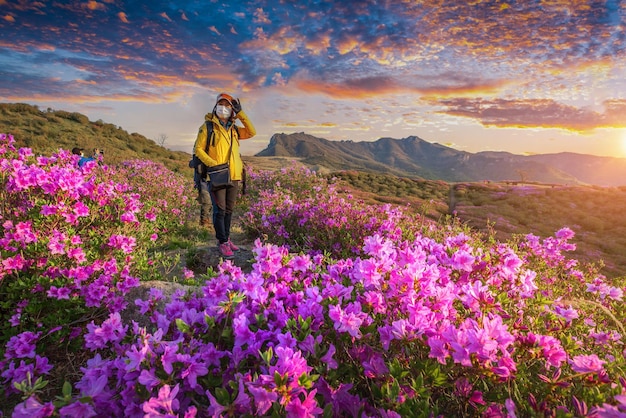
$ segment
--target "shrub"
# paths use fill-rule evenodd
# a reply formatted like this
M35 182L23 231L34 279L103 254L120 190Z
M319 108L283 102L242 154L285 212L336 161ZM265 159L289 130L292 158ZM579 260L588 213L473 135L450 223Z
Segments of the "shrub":
M146 299L134 301L149 324L124 323L115 302L117 296L136 283L132 275L136 247L143 247L143 222L132 219L141 211L149 213L158 200L145 200L107 175L102 182L96 167L70 177L62 174L67 166L63 151L55 156L58 166L46 161L28 165L28 150L0 163L8 204L2 207L2 218L31 217L48 229L33 229L10 221L3 234L3 284L33 279L42 288L60 278L49 259L61 270L71 264L69 250L79 245L77 240L61 240L57 232L41 242L44 230L70 231L83 239L85 217L98 233L90 237L100 242L85 253L102 263L86 264L116 282L115 290L104 282L100 298L86 298L79 290L91 284L92 275L81 275L66 284L76 305L58 307L90 309L92 301L105 311L83 320L78 340L88 358L78 375L55 393L43 391L50 368L59 366L45 356L49 336L60 332L36 321L23 321L19 314L34 301L67 302L59 288L43 300L39 291L26 295L9 314L16 333L3 341L0 366L4 392L22 394L23 400L13 409L16 416L285 416L599 416L620 416L626 413L626 353L623 340L626 309L623 303L624 281L610 283L591 266L581 266L564 254L575 249L573 232L565 227L546 239L528 233L505 244L470 232L457 223L434 225L389 206L376 206L374 211L337 196L331 183L310 172L287 169L276 174L252 173L251 190L243 204L250 208L246 227L285 242L286 246L256 240L252 271L246 274L229 262L222 263L216 273L206 276L202 288L177 291L169 301L155 288ZM89 199L68 184L72 178L100 199L107 222L96 219ZM38 261L22 263L17 254L33 254L39 244ZM43 258L51 241L55 250L65 243L65 253ZM55 203L57 212L49 215L41 202ZM19 181L37 184L22 194ZM306 252L289 251L306 241ZM90 210L74 212L78 200ZM129 269L110 269L115 262ZM47 281L39 272L46 267ZM353 223L341 219L356 216Z

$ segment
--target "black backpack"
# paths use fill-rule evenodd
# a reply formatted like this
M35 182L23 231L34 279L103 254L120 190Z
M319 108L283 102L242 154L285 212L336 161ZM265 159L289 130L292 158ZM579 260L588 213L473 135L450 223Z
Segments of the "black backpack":
M202 162L195 154L195 147L193 152L192 157L189 163L189 167L195 170L194 177L199 176L203 178L206 176L206 166ZM211 121L207 121L205 122L207 129L207 142L205 150L207 152L211 142L212 141L214 145L215 135L213 129L213 125Z

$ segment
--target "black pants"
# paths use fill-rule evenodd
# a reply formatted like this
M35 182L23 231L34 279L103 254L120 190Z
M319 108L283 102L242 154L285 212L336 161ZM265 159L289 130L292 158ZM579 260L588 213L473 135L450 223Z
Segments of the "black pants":
M201 181L197 183L198 193L197 201L199 202L200 206L200 223L208 222L211 211L212 198L210 196L208 187L208 183L205 181Z
M233 181L233 186L232 187L210 192L211 200L213 204L213 221L216 237L220 244L228 241L230 236L230 231L232 216L239 190L239 181Z

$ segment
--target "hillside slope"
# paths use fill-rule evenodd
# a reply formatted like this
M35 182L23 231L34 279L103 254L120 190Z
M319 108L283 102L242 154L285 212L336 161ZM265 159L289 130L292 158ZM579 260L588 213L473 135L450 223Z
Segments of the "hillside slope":
M89 120L85 115L79 113L48 109L44 112L36 106L25 104L12 104L0 103L0 132L14 135L17 147L30 147L35 154L49 155L61 149L70 150L76 146L88 150L98 148L103 150L105 161L112 164L131 159L147 159L162 163L171 170L177 172L189 171L188 164L190 154L178 151L172 151L158 145L154 141L136 133L130 134L118 126L98 120L94 122Z

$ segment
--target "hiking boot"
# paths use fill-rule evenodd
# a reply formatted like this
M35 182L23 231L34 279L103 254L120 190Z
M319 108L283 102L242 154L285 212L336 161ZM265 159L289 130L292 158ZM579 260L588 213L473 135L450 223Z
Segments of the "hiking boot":
M229 239L227 242L229 244L231 251L236 252L240 250L241 249L237 246Z
M221 254L224 258L231 258L235 257L228 242L224 242L226 243L219 244L219 250Z

